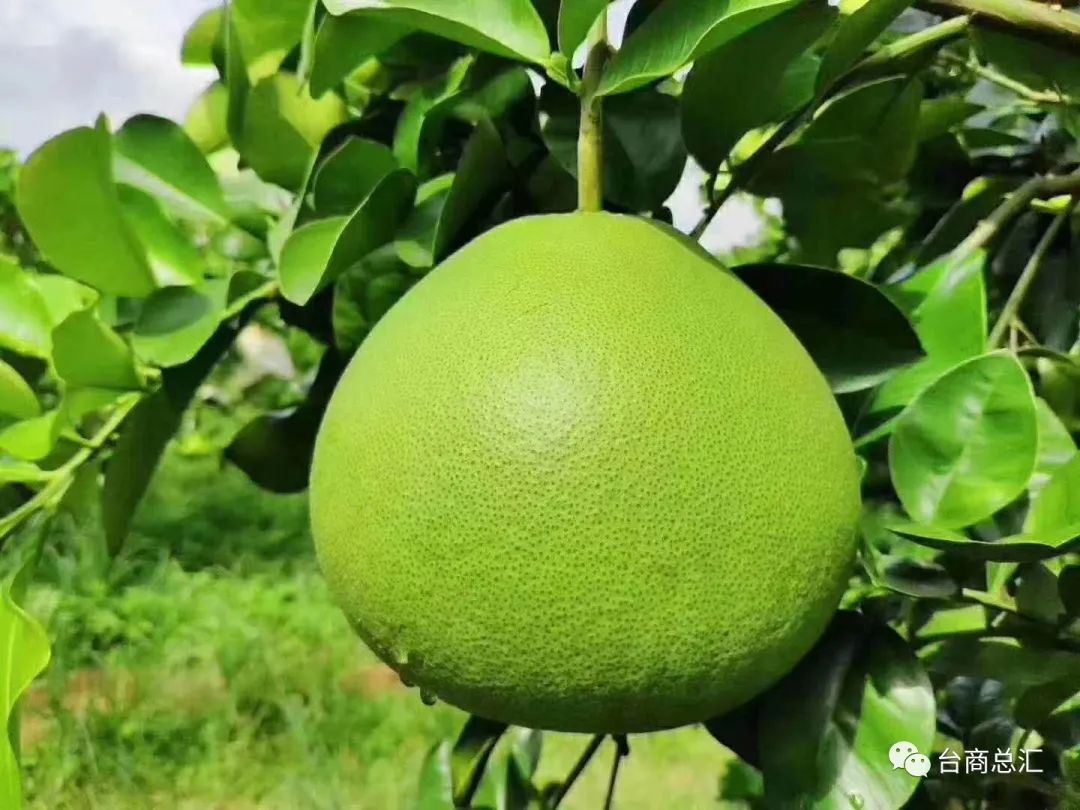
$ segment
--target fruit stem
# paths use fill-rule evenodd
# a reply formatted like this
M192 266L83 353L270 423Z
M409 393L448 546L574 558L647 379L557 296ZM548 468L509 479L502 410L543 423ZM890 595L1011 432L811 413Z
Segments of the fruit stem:
M578 150L578 171L579 211L601 211L603 206L603 122L602 97L596 94L609 53L606 10L600 17L590 37L588 54L584 71L581 93L581 115Z
M609 780L604 808L604 810L613 810L616 788L621 762L629 753L629 745L625 735L615 735L613 738L616 744L613 762Z

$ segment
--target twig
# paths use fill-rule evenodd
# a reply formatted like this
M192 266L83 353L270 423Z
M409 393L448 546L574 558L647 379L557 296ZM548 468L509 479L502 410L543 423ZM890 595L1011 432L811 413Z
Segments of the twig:
M1051 91L1038 91L1018 81L1000 73L990 67L954 54L946 53L941 55L945 61L961 67L975 75L1012 92L1021 98L1036 104L1068 104L1075 103L1070 98Z
M583 772L603 742L606 735L598 734L593 736L588 745L554 796L549 810L556 810L569 792L572 787Z
M5 539L26 520L41 509L49 507L62 498L71 484L74 472L106 444L111 436L120 426L135 406L141 401L142 397L132 396L130 400L120 405L97 433L62 466L52 473L48 483L31 498L19 507L0 519L0 549L2 549Z
M973 15L977 22L984 21L998 27L1048 40L1073 51L1080 52L1080 16L1033 0L919 0L916 5L920 8L943 16Z
M987 346L992 350L1000 346L1024 301L1029 290L1062 228L1071 216L1071 210L1058 215L1047 229L1032 253L990 333Z

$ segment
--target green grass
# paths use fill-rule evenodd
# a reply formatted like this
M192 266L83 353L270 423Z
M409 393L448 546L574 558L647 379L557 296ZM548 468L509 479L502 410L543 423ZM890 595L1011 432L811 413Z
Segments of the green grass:
M414 690L406 690L355 638L327 593L313 558L303 497L277 498L260 493L239 473L208 458L186 459L172 456L156 484L122 556L110 565L104 564L98 534L91 526L72 526L45 561L29 607L46 622L54 645L54 662L25 705L23 739L29 806L35 810L144 810L154 808L245 810L394 810L413 807L418 773L426 751L440 739L456 734L465 716L445 705L424 706ZM635 739L620 782L620 809L712 807L726 753L698 728ZM568 771L586 741L582 736L546 735L540 773L544 781L558 779ZM571 810L601 807L611 752L606 747L563 806Z

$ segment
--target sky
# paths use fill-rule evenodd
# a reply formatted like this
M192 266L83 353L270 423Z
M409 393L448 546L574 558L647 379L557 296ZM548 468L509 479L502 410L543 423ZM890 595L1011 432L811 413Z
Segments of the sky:
M149 112L182 119L193 98L211 81L213 72L182 67L179 60L179 47L186 29L202 11L219 4L219 0L0 0L0 144L26 155L48 137L69 128L94 122L98 114L105 111L116 127L135 112Z
M180 64L179 51L184 33L201 12L220 4L220 0L0 0L0 148L13 148L24 157L49 137L69 128L93 123L102 111L109 116L115 129L134 113L145 112L182 120L195 97L215 77L212 70L187 68ZM704 241L715 250L752 239L760 224L745 200L734 200L710 228ZM701 175L691 167L672 202L677 225L687 230L696 221ZM613 6L610 26L617 44L632 0L619 0Z

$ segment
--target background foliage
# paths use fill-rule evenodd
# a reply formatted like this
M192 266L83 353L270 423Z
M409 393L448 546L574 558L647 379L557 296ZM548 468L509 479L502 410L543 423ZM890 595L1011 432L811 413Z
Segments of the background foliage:
M548 808L559 805L597 750L613 751L612 785L628 746L506 729L447 709L402 711L373 667L347 688L356 645L327 602L304 548L302 492L319 417L348 358L383 314L428 271L469 239L511 218L576 208L580 108L604 107L604 207L671 222L667 202L682 178L703 177L697 238L734 195L755 204L765 224L759 244L721 257L787 321L832 383L865 466L861 562L831 630L793 674L750 705L707 726L729 752L714 762L691 741L666 760L657 738L632 742L636 756L657 756L649 807L676 795L666 780L682 763L711 769L716 799L756 807L1043 807L1080 803L1080 597L1080 498L1077 231L1074 195L1080 191L1080 16L1025 0L947 0L914 12L903 2L638 0L620 49L609 52L599 24L606 1L237 0L196 20L182 46L183 61L218 71L183 125L148 115L62 132L22 163L4 155L0 179L0 540L5 581L1 594L0 807L94 805L97 779L113 782L105 801L173 801L213 780L267 805ZM927 753L1001 751L1029 769L912 777L887 763L887 746L903 739ZM170 669L204 681L190 709L154 679ZM304 764L263 784L258 765L290 757ZM240 474L280 499L255 498ZM22 750L28 727L49 741ZM576 767L565 746L585 747Z

